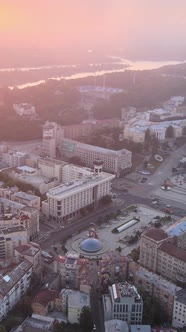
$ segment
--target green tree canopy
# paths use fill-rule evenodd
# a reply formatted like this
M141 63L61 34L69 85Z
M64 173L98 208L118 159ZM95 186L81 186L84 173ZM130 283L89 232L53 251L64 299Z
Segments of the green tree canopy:
M80 328L81 326L84 332L88 332L92 330L93 326L92 315L90 307L86 306L85 305L82 309L80 316L80 322L79 320L80 326Z

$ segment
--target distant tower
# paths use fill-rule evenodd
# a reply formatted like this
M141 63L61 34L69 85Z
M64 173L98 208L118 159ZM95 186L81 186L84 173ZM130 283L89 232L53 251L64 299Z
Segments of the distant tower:
M102 172L103 164L102 160L100 159L96 159L93 164L94 164L94 173L98 174Z

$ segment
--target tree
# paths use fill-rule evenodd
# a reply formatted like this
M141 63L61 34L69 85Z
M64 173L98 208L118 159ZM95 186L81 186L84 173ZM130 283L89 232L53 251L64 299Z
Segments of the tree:
M107 195L103 196L100 200L100 202L104 205L110 204L112 201L111 196L110 195Z
M171 126L167 127L165 135L166 138L174 138L174 130L172 126L170 125Z
M79 319L80 327L82 327L83 331L87 332L92 330L93 326L92 315L90 307L86 306L85 305L82 309L80 316L80 321Z
M5 324L6 329L7 331L11 331L13 327L17 326L18 324L19 326L19 321L16 317L12 316L11 316L7 318Z
M7 332L6 328L4 327L6 326L0 325L0 332Z

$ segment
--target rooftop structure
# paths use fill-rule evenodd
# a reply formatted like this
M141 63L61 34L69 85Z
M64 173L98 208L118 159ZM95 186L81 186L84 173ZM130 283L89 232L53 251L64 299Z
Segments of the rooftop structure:
M175 223L166 229L166 233L167 233L169 237L178 236L186 232L186 217L185 217L180 220L179 220Z
M6 275L4 276L0 275L0 293L3 298L6 296L21 279L27 272L31 270L32 266L32 264L26 260L25 260L21 262Z
M89 253L97 252L101 250L103 246L100 240L93 238L88 238L86 239L81 241L79 245L80 249L86 252L91 252Z
M130 324L141 324L142 320L143 310L143 301L136 288L136 287L126 282L114 284L109 287L109 296L103 296L103 302L104 316L105 320L118 319L126 321Z
M105 327L105 332L129 332L129 327L127 323L127 322L117 319L115 319L107 321L104 323Z
M155 228L151 228L145 232L144 235L152 239L153 240L157 241L161 241L167 238L168 238L168 236L163 230Z
M159 288L165 290L170 294L174 296L181 288L170 282L160 276L141 267L140 267L138 271L136 272L138 276L145 280L149 283L154 285Z
M186 251L182 249L177 247L175 244L169 242L165 242L167 243L162 244L160 248L160 250L177 259L182 261L186 263Z

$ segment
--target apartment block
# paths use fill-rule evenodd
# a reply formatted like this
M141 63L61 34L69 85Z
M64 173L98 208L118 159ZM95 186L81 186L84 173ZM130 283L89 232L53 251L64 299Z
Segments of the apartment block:
M145 232L141 235L140 252L140 257L139 259L140 265L146 268L151 271L156 273L157 267L158 249L165 240L168 240L168 235L163 231L159 229L155 228L151 228Z
M146 268L151 271L160 275L164 278L170 281L175 283L181 287L186 287L186 251L182 248L177 247L177 237L170 237L163 231L159 229L151 228L147 232L143 233L141 237L140 252L140 257L139 262L141 266Z
M27 154L23 152L14 151L11 151L3 153L2 160L7 164L8 164L9 167L17 167L21 166L25 164L25 161L27 157Z
M55 273L59 273L60 277L60 283L63 288L80 289L80 288L85 290L90 283L89 280L89 263L88 259L80 258L79 259L79 254L73 253L68 252L65 256L59 256L55 259L54 264L54 271Z
M135 272L134 277L134 283L137 288L141 287L147 292L154 298L154 297L160 300L168 315L170 319L172 319L174 303L175 295L176 297L177 292L181 290L181 288L170 282L160 276L141 267L139 267L139 269Z
M177 292L174 303L173 314L172 323L173 327L180 328L184 328L186 325L186 290L181 290Z
M30 262L33 266L33 272L40 275L41 271L41 249L39 245L37 243L29 242L29 243L21 245L18 246L14 248L14 253L15 257L16 257L21 260L21 259L25 259Z
M4 319L7 315L8 313L17 303L26 292L28 289L30 285L31 276L32 272L32 265L29 261L25 260L20 261L15 267L15 265L9 268L6 275L0 273L0 321Z
M13 226L11 227L2 227L0 230L0 259L3 259L12 257L14 254L14 248L19 245L25 245L27 242L27 230L22 226Z

